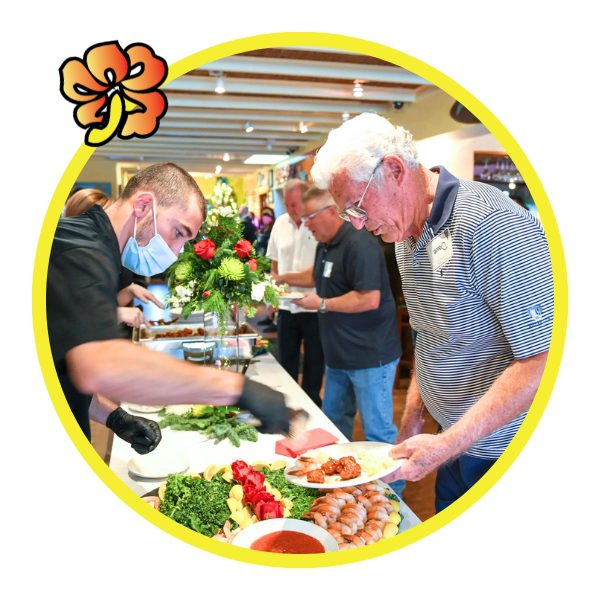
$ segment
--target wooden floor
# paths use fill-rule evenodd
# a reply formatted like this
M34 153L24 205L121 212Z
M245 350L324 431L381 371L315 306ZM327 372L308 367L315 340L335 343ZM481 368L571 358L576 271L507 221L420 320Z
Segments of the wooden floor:
M421 520L425 520L435 514L435 493L434 489L435 481L435 472L418 482L407 482L403 495L403 499L406 503ZM397 388L393 392L394 416L394 421L398 426L404 409L406 393L409 381L409 378L401 378ZM424 433L435 433L437 430L437 425L425 410L425 418ZM353 435L353 440L365 440L359 417L357 417L355 424Z

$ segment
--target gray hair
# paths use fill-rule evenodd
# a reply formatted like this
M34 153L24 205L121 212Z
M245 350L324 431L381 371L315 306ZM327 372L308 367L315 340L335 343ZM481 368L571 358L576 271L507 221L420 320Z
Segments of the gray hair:
M413 169L420 165L412 134L400 126L395 126L388 120L374 113L363 113L345 122L329 133L326 143L318 151L311 172L314 184L320 188L329 189L333 175L346 170L350 179L356 182L367 182L369 178L383 157L387 155L397 155L402 159L408 168ZM375 186L379 185L381 169L372 180Z
M328 190L312 187L307 190L304 194L302 198L303 205L311 201L315 203L319 209L327 206L331 206L335 205L335 202Z
M309 187L307 183L301 179L295 178L290 178L286 183L284 187L284 196L293 190L297 188L301 189L303 195Z

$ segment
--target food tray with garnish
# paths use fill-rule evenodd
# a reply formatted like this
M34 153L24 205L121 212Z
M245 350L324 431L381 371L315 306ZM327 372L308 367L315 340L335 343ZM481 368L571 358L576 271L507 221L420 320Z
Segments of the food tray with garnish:
M221 336L216 328L209 328L200 323L184 323L176 322L168 325L157 325L134 327L132 333L132 339L133 343L147 344L175 342L179 344L191 341L211 341L218 342L222 341L229 342L238 338L249 341L253 346L260 334L248 323L240 324L239 330L232 324L227 326L225 334Z
M290 483L283 472L289 461L279 460L269 464L260 462L249 464L239 460L229 464L208 466L202 473L172 474L160 487L145 495L144 500L165 515L185 526L206 536L232 543L238 533L266 520L283 518L300 519L326 530L337 542L341 551L374 543L397 535L403 518L399 497L385 483L375 482L332 490L301 487Z

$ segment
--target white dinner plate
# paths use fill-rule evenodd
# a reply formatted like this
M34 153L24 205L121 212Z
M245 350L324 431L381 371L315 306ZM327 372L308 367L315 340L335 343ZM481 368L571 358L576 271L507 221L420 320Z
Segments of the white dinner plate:
M352 479L344 480L331 480L335 476L326 477L324 483L312 483L307 481L306 475L300 476L290 475L289 471L295 470L298 457L286 468L284 473L287 480L296 485L304 487L320 489L333 489L360 485L377 480L396 471L403 463L405 459L391 460L390 466L381 469L370 475L362 468L360 476ZM336 444L306 452L302 455L307 457L322 455L336 459L346 456L353 456L360 464L357 454L363 451L377 457L388 457L389 451L394 445L380 442L362 441Z
M165 406L155 405L148 405L132 404L128 404L127 409L134 413L145 414L158 413Z
M280 305L286 305L291 303L292 301L302 299L306 294L299 292L290 292L288 293L282 294L278 296Z
M177 451L162 449L160 444L154 451L144 455L137 455L129 460L128 465L129 472L137 476L149 479L165 479L171 474L184 472L189 468L190 464L187 458Z

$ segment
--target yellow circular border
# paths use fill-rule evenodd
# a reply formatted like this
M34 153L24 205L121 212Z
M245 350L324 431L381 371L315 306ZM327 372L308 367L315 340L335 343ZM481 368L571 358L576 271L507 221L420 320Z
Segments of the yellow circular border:
M337 553L295 556L261 553L232 546L207 538L180 525L156 511L139 498L104 463L80 430L67 404L52 361L46 319L46 284L49 256L57 221L65 199L94 150L84 144L78 150L59 181L44 220L35 259L33 283L33 326L38 355L43 375L54 406L68 434L86 461L112 491L139 514L168 533L194 546L218 555L260 565L301 568L331 566L364 560L404 547L436 531L459 515L485 494L510 466L532 434L547 404L557 375L565 340L567 316L567 275L562 243L552 209L538 176L518 144L495 116L471 94L451 79L422 61L394 49L372 42L342 35L310 32L295 32L258 35L221 44L194 54L169 67L168 82L203 64L236 54L262 48L281 46L316 46L354 51L376 57L405 68L428 80L459 101L480 120L508 152L524 178L534 199L548 238L555 288L555 316L552 340L547 363L538 392L526 419L507 449L485 476L463 496L442 512L396 537L373 545Z

